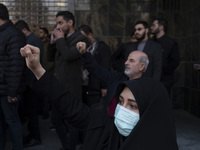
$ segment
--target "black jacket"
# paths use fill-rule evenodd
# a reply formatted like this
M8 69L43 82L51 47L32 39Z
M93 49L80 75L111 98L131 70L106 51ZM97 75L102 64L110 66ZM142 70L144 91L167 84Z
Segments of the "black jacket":
M58 81L71 91L71 92L79 98L81 98L81 89L82 75L82 71L81 73L82 66L80 58L80 54L78 50L76 49L76 45L79 41L88 43L87 37L83 35L79 32L81 31L75 31L70 37L66 38L61 38L57 40L56 39L56 44L49 44L48 49L48 60L51 61L55 62L54 67L54 75L58 80Z
M13 97L17 96L17 94L22 93L20 84L21 86L22 75L25 67L25 63L24 59L21 55L20 52L20 48L22 48L25 44L25 38L23 34L18 30L16 29L11 21L9 21L4 24L0 26L0 95L12 96Z
M168 87L168 86L172 86L174 82L174 72L177 67L178 66L180 62L179 49L177 43L172 39L166 35L159 37L161 38L154 40L162 46L163 50L163 63L162 72L161 81L164 85Z
M97 63L108 70L110 70L111 64L111 54L110 49L108 45L102 41L98 41L97 39L97 42L95 46L96 46L93 54L92 54L95 59ZM101 91L99 90L103 89L107 89L107 85L94 77L93 75L89 74L88 92L89 94L91 93L96 94L94 93L98 94L99 93L100 95Z

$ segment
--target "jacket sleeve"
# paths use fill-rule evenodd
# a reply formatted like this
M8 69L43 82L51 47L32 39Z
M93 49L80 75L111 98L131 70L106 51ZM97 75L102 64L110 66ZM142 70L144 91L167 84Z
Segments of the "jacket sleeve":
M76 44L79 42L85 42L87 45L88 47L88 41L87 37L86 37L79 32L75 32L75 33L70 36L70 37L66 39L67 38L61 38L57 39L55 44L50 45L51 56L52 60L55 58L55 54L59 53L58 54L64 62L65 61L71 62L73 61L80 58L80 54L78 50L76 48Z
M47 49L47 57L48 61L53 62L55 61L55 55L57 50L56 49L56 44L48 44Z
M170 51L169 55L167 59L168 61L163 64L163 70L165 74L167 74L171 73L176 69L180 62L179 49L177 43L174 43Z
M20 55L20 48L22 48L25 44L25 39L23 35L21 34L14 34L9 40L7 46L7 55L8 63L6 68L5 69L5 77L6 81L8 84L8 90L7 95L10 96L14 97L17 96L17 92L19 88L22 76L25 66L25 62L24 58Z
M99 56L99 63L100 65L108 70L110 70L111 64L111 52L109 46L102 42L101 41L98 48ZM101 89L105 89L108 87L103 83L101 81L100 85Z
M96 62L94 58L90 53L86 52L85 54L81 55L81 57L83 64L89 72L91 75L100 80L103 84L107 85L111 83L116 80L119 76L120 75L121 77L121 73L117 72L113 72L108 70L101 66Z
M80 57L80 53L79 52L76 48L76 44L72 45L74 46L69 46L69 45L65 39L63 38L61 38L57 40L56 43L56 48L59 52L63 60L68 61L69 61L69 62L79 58Z
M124 52L125 54L124 45L123 43L119 48L120 49L118 49L112 54L111 58L112 64L112 68L117 71L122 72L124 71L124 66L125 56Z
M157 80L160 80L162 72L162 49L160 45L156 44L158 46L156 47L155 47L153 63L153 78Z
M32 89L35 92L43 97L48 97L48 98L52 104L58 111L64 120L65 119L66 119L74 126L81 129L86 129L87 125L88 125L89 115L89 107L84 104L83 104L81 100L76 98L70 93L68 89L64 88L57 80L54 76L47 72L45 72L45 74L37 81L33 84Z

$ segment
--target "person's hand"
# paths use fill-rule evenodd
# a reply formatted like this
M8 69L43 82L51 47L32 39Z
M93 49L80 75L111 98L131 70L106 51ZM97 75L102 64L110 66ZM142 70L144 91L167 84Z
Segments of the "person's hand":
M101 89L102 98L103 97L105 97L107 93L107 89Z
M79 52L79 53L84 54L86 51L86 43L84 42L78 42L76 45L76 47Z
M27 67L31 70L35 70L40 64L40 51L38 47L35 47L31 45L26 45L26 46L20 49L20 52L23 57L25 57L26 61L26 63Z
M30 45L26 45L26 46L20 49L20 52L23 57L25 57L27 67L33 72L37 79L39 79L45 72L44 68L41 66L40 61L40 49L37 47Z
M50 44L55 44L56 40L55 36L54 35L52 31L50 42Z
M55 28L52 33L51 35L51 39L50 43L53 44L55 43L57 39L62 38L64 38L64 34L65 35L62 29L60 28Z
M19 98L15 97L8 96L7 98L9 103L14 103L18 101L18 99Z
M194 66L193 64L194 70L200 70L200 64L194 64Z
M65 35L62 29L60 28L55 28L53 32L54 35L56 40L60 38L64 38L64 34Z

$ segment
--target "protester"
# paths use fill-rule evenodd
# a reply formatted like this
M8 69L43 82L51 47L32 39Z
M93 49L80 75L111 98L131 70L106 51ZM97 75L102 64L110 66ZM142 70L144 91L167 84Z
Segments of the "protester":
M151 33L155 36L154 40L161 45L163 50L163 54L162 58L163 58L162 68L161 81L164 85L168 91L168 92L171 97L171 90L175 82L174 77L174 73L180 62L180 58L179 49L177 42L173 39L168 36L167 34L168 24L167 20L166 20L162 18L158 18L154 20L151 27Z
M93 31L90 26L82 24L79 28L79 29L83 35L84 35L88 38L90 46L87 48L87 52L91 53L91 54L95 59L98 64L109 70L111 69L111 52L109 47L104 41L100 40L94 36ZM84 92L83 91L83 95L86 95L85 102L88 106L92 106L92 105L97 103L106 96L107 90L107 86L99 80L90 74L87 69L83 68L83 80L82 87L86 89L84 94ZM84 96L83 99L84 101Z
M40 133L39 120L38 113L40 109L40 102L41 104L43 103L43 99L41 99L41 97L33 92L30 87L31 87L32 83L35 79L35 77L31 71L26 67L25 72L26 85L26 89L24 93L24 97L23 104L24 110L21 117L27 119L27 128L29 132L23 139L23 147L30 147L41 144L41 137ZM36 36L30 29L28 23L23 20L20 20L15 23L15 27L17 28L25 35L26 39L26 43L29 44L39 47L41 51L40 59L42 63L43 49L43 47L42 42L39 37Z
M9 18L9 13L7 7L0 2L0 88L0 144L0 150L4 150L6 145L6 127L10 128L10 137L12 140L12 150L22 150L22 128L20 120L18 113L19 104L21 100L25 87L25 83L23 89L20 85L22 82L24 69L25 67L25 63L23 59L20 54L20 48L25 45L25 38L23 34L15 28L13 24Z
M81 99L82 95L81 83L82 81L82 69L81 71L82 66L80 58L80 54L76 48L76 43L81 41L88 42L87 37L81 34L81 32L75 30L75 18L73 14L68 11L59 11L56 15L56 25L51 35L51 39L48 48L48 60L54 62L54 68L53 72L55 77L65 87L69 89L77 98ZM57 134L59 137L62 145L62 149L75 150L79 135L79 131L75 128L68 122L62 119L52 105L51 110L51 119L52 123L56 130ZM70 134L67 137L67 131Z

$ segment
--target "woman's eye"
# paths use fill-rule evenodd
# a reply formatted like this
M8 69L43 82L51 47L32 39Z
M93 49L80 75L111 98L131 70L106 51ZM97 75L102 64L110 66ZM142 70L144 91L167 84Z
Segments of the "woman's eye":
M138 107L134 105L130 105L131 109L138 109Z
M123 101L119 100L119 104L122 105L123 103Z

